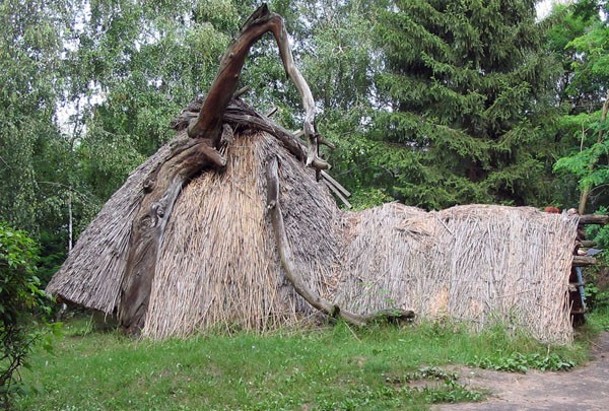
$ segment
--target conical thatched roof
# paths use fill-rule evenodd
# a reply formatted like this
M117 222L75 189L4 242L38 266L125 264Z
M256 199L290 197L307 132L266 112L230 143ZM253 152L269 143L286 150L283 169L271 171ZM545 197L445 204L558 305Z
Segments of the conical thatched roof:
M167 224L152 283L143 334L155 338L187 335L210 327L225 326L264 330L294 323L315 313L285 278L266 207L265 163L277 156L281 165L279 172L281 210L296 263L309 287L339 306L362 314L390 308L413 309L419 318L455 317L479 328L499 321L526 330L541 341L568 342L572 337L567 293L577 219L540 212L534 209L497 206L461 206L439 212L429 212L395 203L360 212L341 212L326 187L315 179L315 172L302 164L268 133L246 131L237 136L228 149L226 170L205 172L184 187ZM125 268L132 220L143 195L142 187L147 172L163 161L171 149L168 144L135 171L120 190L115 193L81 237L60 271L55 275L46 290L68 301L112 315L116 310ZM182 131L175 139L187 139Z

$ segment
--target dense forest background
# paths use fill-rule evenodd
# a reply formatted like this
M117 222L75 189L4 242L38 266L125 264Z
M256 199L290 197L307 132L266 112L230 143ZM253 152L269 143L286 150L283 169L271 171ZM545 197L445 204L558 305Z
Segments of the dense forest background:
M352 201L358 209L393 200L431 210L467 203L497 203L513 205L580 207L587 212L602 210L609 200L607 96L609 80L609 5L604 1L585 0L555 7L543 21L536 18L536 1L456 1L272 0L269 7L285 17L297 61L318 103L317 129L338 148L325 154L333 166L332 175L354 193ZM134 168L172 137L169 122L198 94L204 92L213 80L221 56L241 24L260 1L205 0L149 1L123 0L3 0L0 11L0 220L27 232L40 244L43 283L53 274L84 227ZM277 106L276 122L297 130L301 112L297 90L287 81L271 36L255 46L241 80L253 89L244 97L262 113Z

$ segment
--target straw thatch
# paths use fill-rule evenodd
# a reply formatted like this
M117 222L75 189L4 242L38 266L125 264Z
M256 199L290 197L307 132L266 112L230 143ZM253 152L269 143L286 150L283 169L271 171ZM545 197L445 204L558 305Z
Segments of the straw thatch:
M413 309L421 319L447 316L465 321L478 329L492 323L501 322L527 331L542 341L567 342L572 336L567 298L568 282L578 219L540 212L534 209L493 206L461 206L438 212L429 212L395 203L360 212L341 212L324 185L315 180L315 174L279 145L275 138L265 133L239 135L227 151L228 165L223 172L210 171L202 174L185 187L177 202L167 226L154 275L143 334L155 338L182 336L218 325L259 330L266 330L294 323L315 313L285 279L265 203L266 190L265 165L274 155L279 157L280 198L285 228L295 261L309 287L344 309L364 314L388 308ZM170 148L165 147L135 171L82 235L72 253L48 286L48 291L74 303L113 315L117 305L129 240L131 221L143 194L141 189L146 172L165 158Z
M107 313L112 313L116 305L122 279L126 264L126 258L133 219L138 210L144 194L144 182L150 172L165 160L170 153L172 145L167 144L140 166L130 175L125 183L109 200L81 236L60 270L53 278L48 286L48 291L61 296L64 300ZM181 132L175 137L175 142L184 141L187 137L185 132Z
M533 208L480 205L460 206L438 212L428 212L394 203L358 213L349 213L344 216L349 230L342 274L335 296L337 304L356 311L369 311L384 307L390 302L396 306L404 306L414 310L421 318L449 317L465 321L478 330L490 324L499 323L527 331L540 341L569 342L572 334L567 296L568 280L572 258L571 253L576 236L577 220L565 216L542 213Z

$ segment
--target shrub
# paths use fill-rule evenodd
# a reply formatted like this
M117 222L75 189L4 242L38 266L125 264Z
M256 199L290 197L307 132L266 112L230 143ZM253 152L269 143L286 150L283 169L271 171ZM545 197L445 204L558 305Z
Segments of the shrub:
M36 275L37 248L35 243L24 232L14 230L4 223L0 223L0 340L1 348L0 371L0 408L8 409L14 395L19 392L21 388L18 371L20 367L26 365L26 357L40 334L30 330L29 321L33 312L44 310L46 297L43 291L39 288L40 282Z

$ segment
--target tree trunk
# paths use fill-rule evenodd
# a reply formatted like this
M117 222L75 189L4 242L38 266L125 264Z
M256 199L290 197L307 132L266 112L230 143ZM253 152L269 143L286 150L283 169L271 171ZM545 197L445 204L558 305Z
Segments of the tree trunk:
M226 160L221 153L223 145L232 140L232 129L228 124L247 124L251 127L265 130L277 137L283 145L300 160L305 160L307 165L316 169L319 175L321 170L329 168L329 164L317 156L320 138L314 127L315 107L310 88L294 64L283 20L279 15L270 12L265 4L252 14L222 59L219 71L205 99L200 106L198 114L193 115L188 109L181 117L187 121L187 134L191 139L182 141L175 146L168 159L149 175L144 185L144 197L132 224L126 268L120 290L117 312L120 324L127 332L137 334L144 326L160 248L162 247L165 227L170 218L175 203L184 185L197 174L206 169L219 169L225 166ZM249 112L233 98L244 62L252 45L265 33L271 31L279 47L280 55L286 72L295 84L302 98L305 113L303 129L309 146L305 147L293 135L253 112ZM325 180L338 191L347 192L343 188L326 175Z

